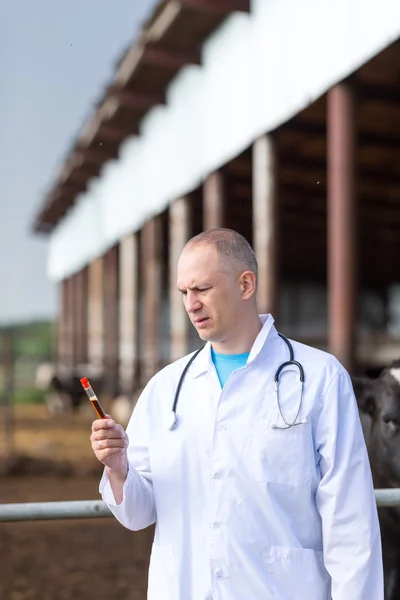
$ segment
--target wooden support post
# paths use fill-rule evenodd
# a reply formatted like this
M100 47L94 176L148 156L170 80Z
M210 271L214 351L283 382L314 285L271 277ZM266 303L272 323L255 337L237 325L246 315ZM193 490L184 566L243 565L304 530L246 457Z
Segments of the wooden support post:
M255 141L253 147L253 244L259 267L258 288L258 305L260 313L271 313L277 319L278 267L278 230L277 207L277 195L276 154L274 141L270 135L264 135Z
M171 361L176 360L189 352L189 329L190 323L183 304L181 296L177 289L177 266L180 254L191 233L191 220L190 197L186 196L176 200L170 205L169 214L169 233L170 263L169 267L170 273L169 279L170 285L170 317L171 339L170 354Z
M88 359L87 329L88 303L87 299L88 289L88 272L87 268L84 268L74 276L74 342L75 348L74 352L75 362L76 365L86 363Z
M159 364L159 341L158 337L159 327L161 288L161 263L162 259L161 254L161 218L157 215L147 222L143 227L141 237L141 264L142 286L143 293L142 300L142 325L141 348L142 348L141 377L142 383L146 383L153 374L157 371Z
M216 171L209 175L204 182L203 187L203 226L204 230L215 228L223 227L225 220L225 187L224 176L221 171Z
M65 287L66 299L65 306L66 310L65 314L66 340L64 363L69 369L73 369L75 362L75 355L74 332L75 326L74 299L74 280L72 275L69 278L65 280Z
M14 343L14 336L11 329L4 329L0 339L0 347L1 351L0 360L0 373L2 381L0 385L0 406L3 410L3 415L2 423L4 427L4 448L6 457L10 457L14 454L15 448L15 422L14 405L15 375L14 368L15 364Z
M103 315L104 309L103 286L103 257L95 259L89 266L88 271L88 356L89 362L94 369L101 371L103 368L104 342L104 324Z
M349 371L352 367L354 358L356 316L357 271L356 264L356 202L355 179L355 143L354 100L352 90L345 84L339 84L329 91L327 97L327 117L328 187L328 275L329 297L329 349Z
M59 293L59 306L60 308L58 317L57 332L57 365L66 364L67 348L67 314L68 292L68 284L66 278L60 282L58 287Z
M118 246L114 246L104 255L104 277L103 281L104 309L103 317L104 321L104 337L105 341L104 352L105 387L110 396L115 396L118 392L117 382L118 380L118 351L119 347L118 336L119 331L118 314L118 295L119 265Z
M128 395L132 394L137 383L138 375L138 300L138 235L133 233L124 237L120 242L119 255L119 268L120 272L119 283L119 383L121 392Z

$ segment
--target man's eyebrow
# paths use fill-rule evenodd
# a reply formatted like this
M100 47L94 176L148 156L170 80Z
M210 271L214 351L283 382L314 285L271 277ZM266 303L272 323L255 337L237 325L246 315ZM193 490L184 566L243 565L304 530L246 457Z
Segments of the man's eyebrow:
M178 286L178 291L180 291L182 292L188 289L192 291L194 290L198 290L201 288L206 287L211 287L211 283L207 282L203 282L205 283L200 283L195 285L189 286L184 287L186 288L182 288Z

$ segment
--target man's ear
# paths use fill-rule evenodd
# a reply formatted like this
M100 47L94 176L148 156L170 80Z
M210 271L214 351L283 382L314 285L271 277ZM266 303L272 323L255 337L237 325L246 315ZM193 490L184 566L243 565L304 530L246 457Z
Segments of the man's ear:
M240 279L241 292L243 300L247 300L255 294L256 288L256 277L254 273L250 271L246 271L241 274Z
M351 378L359 409L364 413L374 417L377 407L376 397L377 389L377 384L376 380L365 377L352 376Z

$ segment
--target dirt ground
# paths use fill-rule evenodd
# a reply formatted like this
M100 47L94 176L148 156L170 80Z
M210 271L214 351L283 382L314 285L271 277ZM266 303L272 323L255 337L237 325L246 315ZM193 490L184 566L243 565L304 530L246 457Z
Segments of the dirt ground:
M0 523L0 600L7 600L106 600L146 600L148 561L153 531L131 532L125 529L113 518L96 519L9 523ZM0 432L0 503L98 499L98 485L102 470L91 453L89 440L92 412L64 419L49 417L43 407L18 407L15 420L15 458L9 461L5 459L4 437Z

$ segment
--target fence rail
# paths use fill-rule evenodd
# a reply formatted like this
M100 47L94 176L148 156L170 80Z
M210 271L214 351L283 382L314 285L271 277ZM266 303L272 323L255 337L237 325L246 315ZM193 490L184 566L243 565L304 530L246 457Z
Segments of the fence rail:
M86 500L84 501L42 502L28 503L0 504L0 522L30 521L37 520L51 520L74 519L99 518L104 518L112 516L112 514L104 502L100 500Z
M111 512L104 502L100 500L85 500L83 501L45 502L29 503L7 504L0 504L0 522L32 521L49 520L78 519L97 518L107 518L112 516ZM394 489L379 489L375 490L375 496L378 507L391 507L400 505L400 488Z

